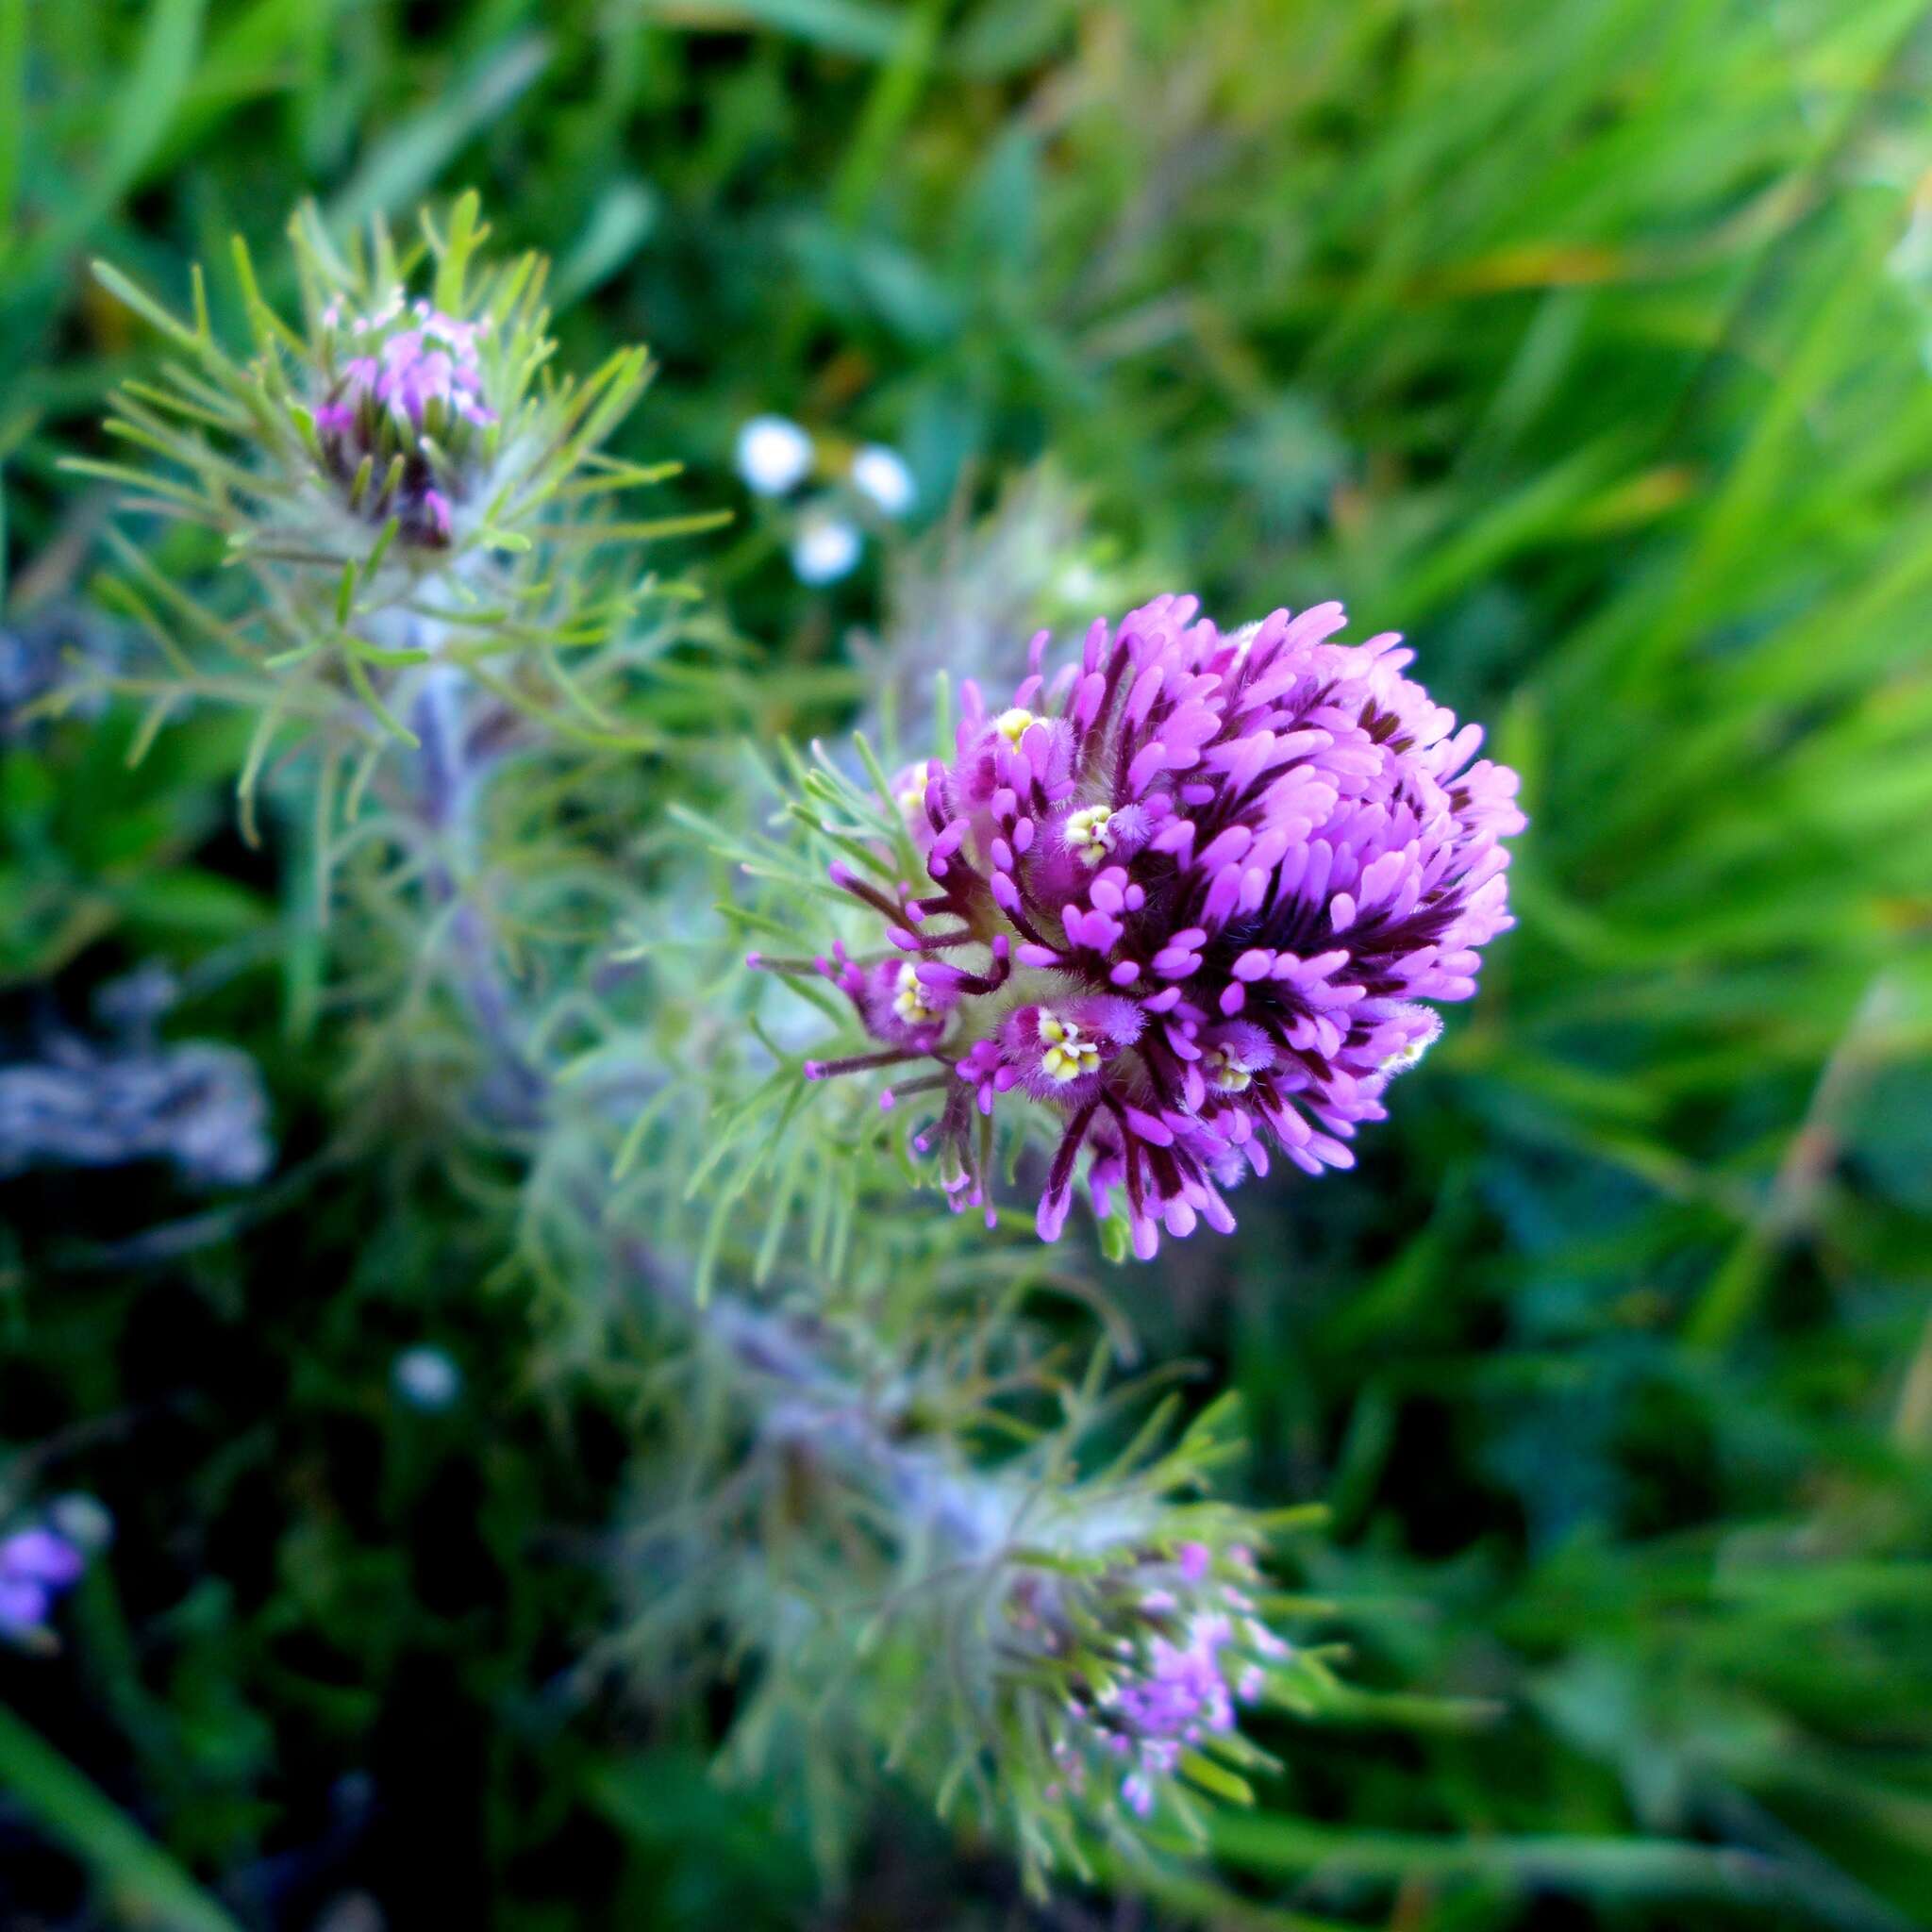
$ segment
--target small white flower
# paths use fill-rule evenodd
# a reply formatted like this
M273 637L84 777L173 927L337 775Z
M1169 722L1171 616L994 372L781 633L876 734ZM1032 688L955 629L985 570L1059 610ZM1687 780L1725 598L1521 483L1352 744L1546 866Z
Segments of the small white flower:
M853 486L889 518L899 518L910 510L917 499L917 486L908 466L897 452L884 445L872 444L861 447L853 459L850 474Z
M46 1512L49 1525L60 1536L84 1553L91 1554L106 1549L114 1538L114 1520L105 1506L90 1494L76 1492L59 1496L49 1505Z
M791 562L797 577L808 585L826 585L846 576L858 562L861 546L860 533L850 522L821 513L809 515L801 522L791 546Z
M413 1407L431 1413L446 1410L459 1396L462 1387L462 1373L447 1353L432 1345L418 1345L399 1353L392 1366L392 1378L397 1393Z
M790 491L809 474L813 461L813 446L809 435L794 421L769 413L749 420L741 427L736 443L736 465L741 477L754 492L776 497Z

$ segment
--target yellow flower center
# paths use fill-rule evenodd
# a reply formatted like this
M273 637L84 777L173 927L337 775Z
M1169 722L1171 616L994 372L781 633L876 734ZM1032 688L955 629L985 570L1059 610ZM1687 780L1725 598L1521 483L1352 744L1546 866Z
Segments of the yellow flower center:
M1083 1037L1077 1024L1062 1020L1050 1012L1041 1012L1039 1023L1039 1035L1045 1046L1041 1060L1042 1070L1058 1084L1068 1084L1098 1070L1099 1051L1096 1043Z
M1236 1063L1224 1048L1210 1047L1203 1054L1202 1068L1206 1079L1218 1091L1224 1093L1234 1094L1245 1091L1252 1084L1252 1074Z
M1037 721L1034 714L1023 708L1016 707L1004 711L995 722L995 728L1016 748L1026 730Z
M1113 839L1108 827L1113 812L1107 807L1096 806L1073 812L1065 822L1064 836L1066 844L1087 867L1097 867L1113 848Z
M911 963L904 963L899 969L893 1004L895 1013L907 1025L921 1026L935 1024L942 1017L940 1011L927 1005L924 997L924 989Z

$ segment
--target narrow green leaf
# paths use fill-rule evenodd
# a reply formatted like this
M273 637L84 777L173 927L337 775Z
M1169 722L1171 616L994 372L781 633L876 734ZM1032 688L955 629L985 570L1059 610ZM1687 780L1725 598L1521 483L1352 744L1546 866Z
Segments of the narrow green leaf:
M1188 1751L1182 1754L1179 1765L1180 1773L1195 1786L1238 1806L1252 1807L1255 1801L1254 1790L1241 1776L1201 1752Z
M258 346L264 350L278 346L285 348L299 358L307 355L306 345L271 308L260 291L245 240L238 234L231 238L231 255L246 310Z
M392 736L413 750L420 748L420 741L392 713L375 689L366 671L357 656L352 653L345 653L343 658L351 682L358 695Z
M89 1868L108 1893L121 1902L123 1916L175 1932L241 1932L236 1921L87 1778L4 1706L0 1706L0 1783L39 1825Z
M358 170L329 206L329 220L341 227L356 227L381 211L408 205L429 190L444 167L474 134L495 120L532 85L549 63L552 44L545 35L529 33L508 42L463 72L426 107L375 144ZM378 263L378 274L387 281L391 272Z
M97 258L92 265L92 271L97 282L126 308L141 316L158 329L191 347L199 347L198 340L193 330L172 314L159 303L109 262Z
M26 0L0 0L0 260L4 260L11 246L13 220L26 137L26 67L27 35Z
M764 27L838 52L876 59L889 58L900 44L902 20L891 9L856 0L706 0L702 6L688 5L686 0L647 0L646 12L668 26L688 25L714 31L721 26Z
M561 307L595 290L623 269L653 231L658 216L658 197L643 181L624 175L607 184L600 193L581 235L560 261L556 273L554 300Z
M138 768L145 759L160 731L173 714L185 701L185 693L177 691L161 692L150 702L129 742L125 760L129 771Z
M282 714L277 708L270 707L258 719L252 734L237 786L241 834L245 843L253 849L260 844L256 809L256 791L260 769L281 721Z
M471 189L458 197L451 212L450 232L440 253L433 292L434 307L449 315L466 314L468 307L465 291L468 264L475 247L488 231L479 225L480 196Z

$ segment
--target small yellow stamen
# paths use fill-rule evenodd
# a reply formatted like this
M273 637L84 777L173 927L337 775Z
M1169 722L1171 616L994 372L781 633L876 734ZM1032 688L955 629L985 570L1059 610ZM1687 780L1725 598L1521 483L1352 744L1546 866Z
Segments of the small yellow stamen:
M893 1004L895 1013L907 1024L916 1026L927 1025L939 1022L942 1016L940 1011L928 1006L924 999L924 989L911 963L905 963L899 969Z
M1202 1065L1205 1077L1222 1093L1236 1094L1245 1091L1252 1084L1252 1074L1235 1062L1225 1049L1210 1046L1203 1056Z
M1072 813L1064 824L1064 838L1067 845L1086 867L1097 867L1113 848L1114 840L1108 827L1113 812L1108 807L1096 806Z
M995 722L995 727L1016 749L1026 730L1036 722L1035 715L1024 708L1015 707L1005 711Z
M1047 1044L1041 1064L1047 1075L1058 1084L1068 1084L1098 1070L1099 1058L1097 1043L1083 1038L1077 1024L1063 1021L1052 1013L1042 1011L1038 1025L1039 1037Z

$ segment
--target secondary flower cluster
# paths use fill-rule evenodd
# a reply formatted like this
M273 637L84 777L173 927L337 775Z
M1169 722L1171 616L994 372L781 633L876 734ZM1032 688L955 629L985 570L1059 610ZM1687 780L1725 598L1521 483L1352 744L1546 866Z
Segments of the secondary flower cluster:
M1383 1091L1441 1031L1431 1005L1472 995L1482 945L1507 924L1505 838L1523 828L1514 773L1474 756L1482 739L1403 674L1413 656L1391 634L1350 647L1330 641L1346 620L1333 602L1222 634L1189 597L1166 596L1089 634L1080 658L1047 679L1042 632L1010 706L992 713L969 685L954 756L902 774L900 803L930 885L832 868L833 879L880 916L888 952L809 962L842 989L881 1051L806 1065L808 1078L924 1060L939 1070L882 1094L884 1107L919 1091L941 1095L941 1114L912 1143L940 1157L941 1184L955 1208L988 1206L993 1111L1003 1096L1042 1113L1058 1132L1036 1213L1043 1240L1062 1232L1082 1153L1096 1215L1122 1192L1134 1252L1146 1258L1168 1233L1234 1225L1223 1193L1248 1172L1266 1173L1271 1143L1309 1173L1353 1163L1347 1143L1358 1123L1384 1117Z
M1053 1776L1042 1796L1088 1803L1108 1787L1130 1811L1142 1818L1154 1810L1167 1781L1193 1768L1237 1731L1236 1706L1260 1696L1269 1665L1290 1655L1290 1646L1265 1626L1245 1587L1257 1574L1245 1549L1228 1550L1219 1564L1206 1543L1190 1541L1169 1557L1151 1551L1086 1578L1024 1574L1009 1596L1006 1610L1022 1654L1045 1660L1063 1681L1063 1697L1047 1728ZM1242 1582L1225 1580L1230 1569Z
M564 630L582 647L576 619L613 605L604 586L572 596L578 559L607 543L631 544L717 521L671 518L640 525L607 513L630 491L666 478L676 467L615 460L601 450L651 378L644 348L622 348L583 377L556 371L541 258L491 258L477 196L461 195L441 224L423 214L426 259L398 249L383 223L343 246L312 208L299 211L290 229L301 315L286 320L262 298L246 250L236 243L254 349L245 360L216 338L199 279L192 321L177 317L109 264L95 264L103 286L181 351L153 381L123 386L110 417L115 433L179 473L155 475L121 463L74 458L68 466L133 488L143 508L159 500L226 539L231 559L262 582L261 608L240 623L210 615L202 631L261 645L277 671L314 660L333 676L343 655L357 662L348 681L377 685L367 670L404 669L393 654L431 648L459 624L472 652Z

